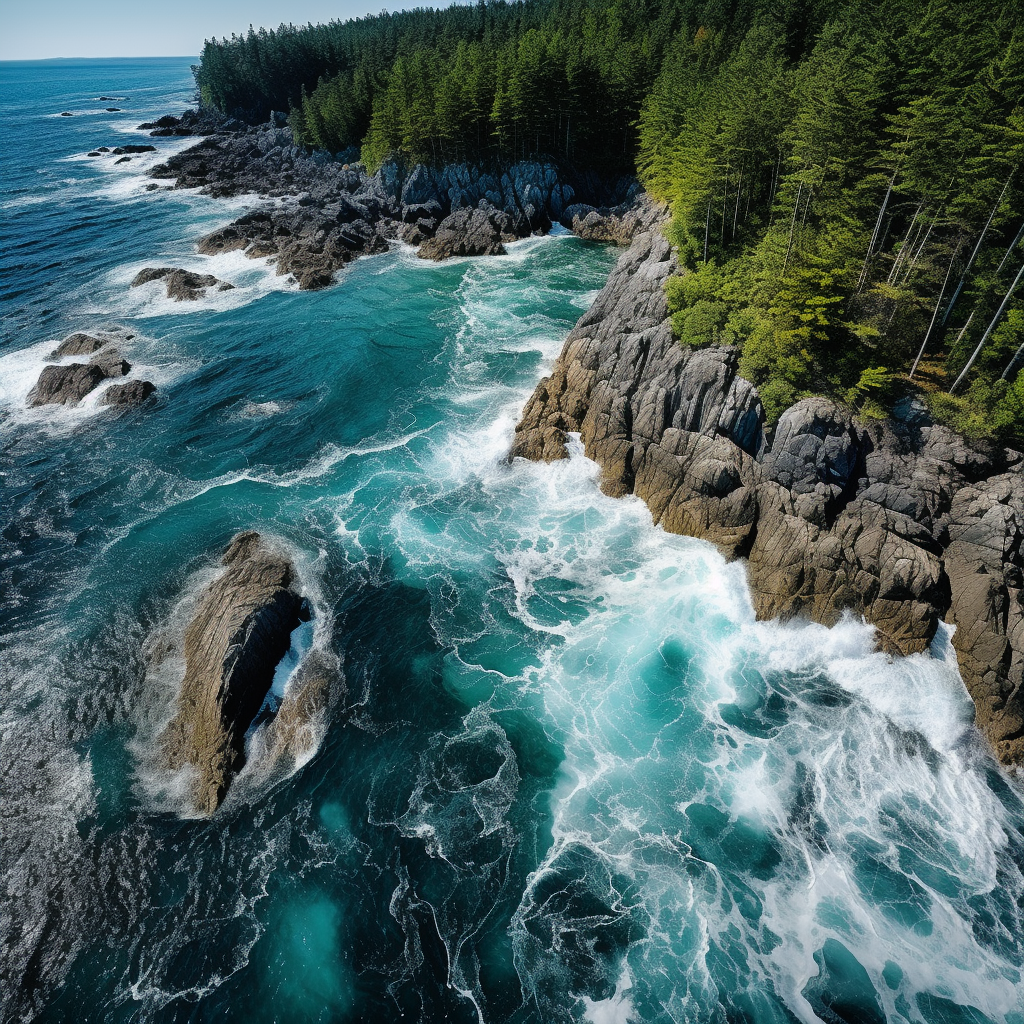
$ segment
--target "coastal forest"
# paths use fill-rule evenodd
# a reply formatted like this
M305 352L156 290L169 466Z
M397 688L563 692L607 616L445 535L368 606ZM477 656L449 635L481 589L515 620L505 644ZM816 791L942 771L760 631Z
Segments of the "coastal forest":
M441 10L421 9L307 27L285 26L207 42L195 72L201 103L253 123L286 110L297 143L352 159L356 150L371 171L388 158L442 164L463 161L505 163L535 157L611 176L635 172L651 197L669 203L681 271L667 286L675 333L683 345L735 344L742 374L757 384L770 420L804 394L829 393L867 417L881 416L910 388L922 395L936 417L968 435L1019 443L1024 437L1024 8L1022 0L596 0L482 0Z

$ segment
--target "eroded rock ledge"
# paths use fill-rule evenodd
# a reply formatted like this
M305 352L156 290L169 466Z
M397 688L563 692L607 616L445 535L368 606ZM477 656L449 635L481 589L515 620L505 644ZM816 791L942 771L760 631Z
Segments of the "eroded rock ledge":
M602 490L612 495L637 494L667 531L711 540L730 558L746 557L757 616L786 618L800 614L830 626L849 608L875 626L882 649L903 655L926 650L942 618L957 625L953 640L964 680L977 708L977 722L1005 764L1024 762L1024 552L1024 483L1020 453L974 446L929 419L921 404L908 399L883 423L861 423L826 398L805 399L785 412L768 441L759 395L737 372L737 353L729 348L685 349L672 339L663 284L676 267L671 249L656 225L647 225L620 259L602 292L569 336L550 376L540 383L524 409L509 456L549 461L566 456L566 432L579 432L587 454L602 467Z
M199 813L210 814L221 804L233 776L244 764L244 737L270 690L276 667L289 649L291 633L307 615L290 561L269 548L257 532L238 533L221 559L226 569L202 594L196 612L184 635L185 672L176 715L162 736L162 748L166 766L175 771L190 765L195 771L192 799Z

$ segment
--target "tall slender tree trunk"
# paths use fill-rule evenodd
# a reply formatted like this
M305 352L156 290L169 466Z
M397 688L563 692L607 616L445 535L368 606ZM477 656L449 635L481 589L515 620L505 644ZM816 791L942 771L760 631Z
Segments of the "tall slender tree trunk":
M1024 236L1024 221L1015 238L1007 250L999 266L996 271L996 277L1000 273L1013 251Z
M874 254L874 248L879 234L898 171L898 167L894 172L889 182L885 196L877 217L855 293L859 294L867 278L871 259Z
M1011 171L990 214L974 248L955 291L947 308L943 321L944 325L953 309L961 292L993 219L1000 205L1013 176L1014 171Z
M901 264L905 259L910 236L914 228L917 224L917 219L923 206L923 199L917 209L908 228L903 244L893 263L893 266L887 279L889 284L893 284L898 276L898 272ZM920 227L918 227L918 237L920 233Z
M788 243L782 274L782 278L784 278L788 267L788 263L792 249L795 226L802 193L802 181L798 188L798 194L795 202Z
M968 362L950 389L950 395L957 388L966 376L980 353L985 343L1000 319L1014 292L1024 275L1024 265L1023 263L1013 283L1005 295L995 315L987 328ZM1022 345L1012 359L1002 374L1001 379L1007 379L1012 367L1016 364L1018 358L1024 351L1024 345Z
M954 249L942 286L939 293L930 323L923 340L908 377L912 380L926 347L928 341L935 324L945 290L949 281L956 256L956 249Z

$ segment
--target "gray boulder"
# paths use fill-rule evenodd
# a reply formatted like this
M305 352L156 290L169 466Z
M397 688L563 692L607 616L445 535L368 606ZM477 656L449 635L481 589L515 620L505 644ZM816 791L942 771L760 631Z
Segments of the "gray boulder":
M504 255L506 251L502 243L504 219L494 208L463 208L456 211L441 221L433 237L422 243L418 251L420 258L439 261L455 256Z
M52 404L76 405L106 378L103 368L91 363L75 363L66 365L47 365L42 371L35 386L28 397L28 405L35 407Z

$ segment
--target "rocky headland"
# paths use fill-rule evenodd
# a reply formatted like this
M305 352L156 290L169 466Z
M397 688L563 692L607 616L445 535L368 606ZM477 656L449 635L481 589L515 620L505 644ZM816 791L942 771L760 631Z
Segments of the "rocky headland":
M956 626L952 643L981 728L1004 764L1024 762L1024 484L1021 453L973 444L931 420L921 402L906 397L887 421L861 422L849 410L825 398L808 398L789 408L770 432L756 388L737 374L738 353L729 347L684 348L673 339L663 285L677 265L654 217L643 223L595 302L568 337L550 376L541 381L524 409L509 456L551 461L567 456L566 434L579 432L586 454L602 467L601 489L614 496L637 494L666 531L712 540L728 558L745 558L756 611L760 619L804 616L831 626L848 610L875 626L879 646L895 655L926 651L943 619Z
M661 230L667 214L649 201L634 178L609 183L542 162L526 161L501 169L462 164L407 169L389 160L372 176L349 154L306 153L294 144L281 116L254 128L196 113L152 131L207 135L202 141L152 170L153 177L218 196L253 193L269 201L201 240L200 253L242 250L251 258L270 257L305 290L329 286L337 270L358 255L383 251L395 239L415 245L424 259L503 254L506 242L561 225L584 239L628 246L601 294L570 335L550 376L540 383L523 412L509 456L548 461L566 456L566 434L579 432L588 456L600 464L606 493L641 497L665 530L711 540L730 558L745 558L759 618L804 616L831 626L848 610L875 626L880 647L902 655L926 651L943 619L956 626L952 642L981 727L1004 764L1024 762L1024 531L1024 489L1019 452L969 442L931 420L920 401L906 397L887 420L861 422L849 409L826 398L808 398L791 407L770 430L756 388L738 375L738 352L729 347L683 348L672 337L663 283L678 268Z
M236 534L222 557L224 571L204 590L183 641L186 668L178 700L177 713L162 735L161 746L165 765L172 770L193 769L192 798L197 812L210 815L221 803L233 778L245 762L245 737L270 690L277 665L289 649L291 632L310 616L290 560L272 549L256 531ZM298 689L300 703L315 703L322 698L323 683L318 674L311 675ZM303 708L289 709L278 729L294 728Z

